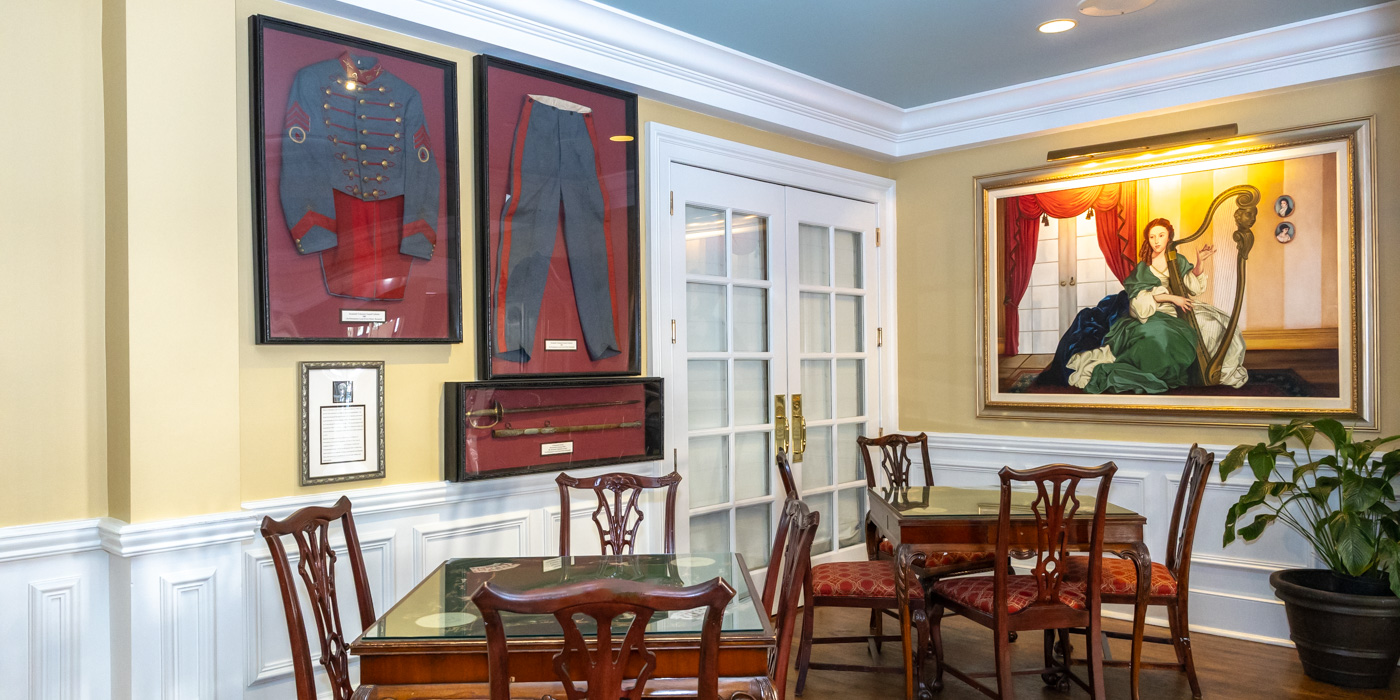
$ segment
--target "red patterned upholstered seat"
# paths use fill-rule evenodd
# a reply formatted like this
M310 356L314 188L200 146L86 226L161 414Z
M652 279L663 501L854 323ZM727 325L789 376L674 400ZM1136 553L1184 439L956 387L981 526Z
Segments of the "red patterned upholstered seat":
M811 573L813 595L818 596L873 597L896 598L894 562L887 560L872 561L832 562L813 566ZM922 586L916 591L910 591L911 596L923 597Z
M1135 595L1137 580L1136 568L1133 561L1116 557L1104 556L1102 560L1101 573L1101 592L1107 594ZM1164 564L1152 561L1149 594L1156 596L1175 596L1178 591L1178 583ZM1089 558L1084 556L1067 558L1064 575L1066 579L1081 582L1087 581Z
M967 563L986 563L989 567L996 557L995 552L951 552L939 551L936 545L914 545L913 550L923 552L926 556L925 566L931 568L955 565ZM892 556L894 549L892 542L882 537L878 548L881 553Z
M994 577L990 576L947 578L939 581L933 586L936 593L950 600L992 615L994 595ZM1007 577L1008 612L1013 615L1023 609L1033 601L1037 592L1036 580L1031 576L1014 575ZM1083 584L1062 581L1059 592L1059 601L1080 611L1086 608L1085 588Z

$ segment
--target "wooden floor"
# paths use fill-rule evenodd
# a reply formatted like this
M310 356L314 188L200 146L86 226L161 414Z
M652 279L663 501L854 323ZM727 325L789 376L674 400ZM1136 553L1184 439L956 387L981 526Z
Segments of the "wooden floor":
M1346 698L1375 698L1400 699L1400 680L1393 680L1389 689L1365 691L1345 690L1311 680L1303 674L1294 649L1204 635L1194 635L1195 657L1205 700L1234 700L1244 698L1266 698L1272 700L1334 700ZM810 671L802 700L895 700L903 695L903 675L822 671ZM946 618L943 623L943 637L949 660L966 671L992 671L990 631L957 618ZM817 636L864 634L869 613L855 609L824 608L817 612ZM1177 699L1190 700L1190 690L1184 676L1172 671L1148 671L1142 673L1142 700ZM1016 678L1016 697L1040 700L1081 699L1088 695L1076 688L1065 695L1045 688L1037 675ZM868 663L865 645L818 645L813 648L813 661ZM1014 645L1017 667L1038 667L1042 656L1041 636L1027 633ZM986 697L956 679L945 677L945 688L934 696L939 700L972 700ZM1105 672L1108 698L1129 698L1127 669L1110 668ZM900 664L899 644L886 644L881 655L881 664ZM1146 645L1145 657L1173 661L1169 646ZM1127 658L1127 643L1114 640L1110 649L1115 658ZM790 673L787 697L793 699L796 671ZM1109 620L1106 627L1128 631L1128 624ZM1149 628L1148 634L1162 634L1159 630ZM894 625L887 623L887 632L893 633ZM793 660L798 647L793 643Z

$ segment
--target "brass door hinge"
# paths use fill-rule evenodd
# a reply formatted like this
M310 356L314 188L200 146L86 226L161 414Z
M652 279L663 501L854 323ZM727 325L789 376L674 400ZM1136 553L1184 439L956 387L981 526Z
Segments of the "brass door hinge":
M876 247L881 247L881 231L879 227L876 227L875 231L875 235Z
M880 326L877 330L877 347L883 347L883 330Z
M671 343L676 345L677 341L677 323L675 319L671 319Z
M883 437L884 434L883 427L879 427L881 428L878 428L878 433L877 437Z
M673 216L674 214L674 191L671 191L669 197L669 214Z

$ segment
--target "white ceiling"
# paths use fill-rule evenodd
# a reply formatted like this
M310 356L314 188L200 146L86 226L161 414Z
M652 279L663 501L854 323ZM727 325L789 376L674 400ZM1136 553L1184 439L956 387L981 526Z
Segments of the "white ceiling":
M597 0L603 4L905 109L1066 74L1384 2L1380 0L1161 0L1133 14L1110 17L1089 17L1076 12L1077 0L751 0ZM1057 18L1077 19L1078 27L1058 35L1037 32L1040 23Z

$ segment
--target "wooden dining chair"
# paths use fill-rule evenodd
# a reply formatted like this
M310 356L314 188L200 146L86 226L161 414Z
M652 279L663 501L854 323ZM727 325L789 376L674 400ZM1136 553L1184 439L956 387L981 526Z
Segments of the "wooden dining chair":
M1072 674L1064 658L1056 660L1047 652L1045 668L1026 671L1012 671L1010 631L1044 630L1048 640L1057 630L1083 626L1095 640L1100 629L1101 594L1098 588L1066 580L1069 533L1081 517L1078 490L1081 480L1099 480L1089 532L1088 567L1091 580L1099 575L1104 541L1104 524L1109 488L1116 466L1110 461L1095 469L1056 464L1025 471L1002 468L996 547L997 561L1005 561L1011 552L1013 527L1021 541L1033 537L1036 546L1030 575L1012 575L1003 567L995 567L992 576L963 577L941 580L931 588L929 617L935 661L934 689L940 689L945 671L992 697L1010 700L1014 695L1012 676L1038 672L1045 679L1065 677L1089 691L1094 700L1103 700L1102 647L1088 643L1089 671L1087 682ZM995 673L967 673L946 664L941 637L941 617L945 608L993 630ZM1033 484L1035 495L1029 507L1033 520L1011 519L1013 486L1017 484ZM994 675L998 683L994 690L975 679Z
M571 527L570 489L592 490L598 504L591 517L598 532L603 554L634 554L636 535L644 517L638 501L647 489L665 489L664 538L664 553L670 554L675 552L675 526L677 493L682 477L674 471L664 476L654 477L618 472L580 479L561 473L556 479L560 495L560 556L569 556Z
M280 521L265 516L259 528L271 551L287 622L290 641L297 700L317 700L318 696L305 624L290 560L282 540L284 535L291 535L296 543L299 561L296 567L307 593L315 619L320 647L320 662L326 670L333 700L349 700L354 692L349 674L348 645L340 616L335 567L338 557L330 541L331 522L340 521L353 580L362 629L371 626L376 619L362 554L352 516L350 500L343 495L332 507L304 507Z
M821 663L810 661L811 647L815 644L837 644L866 643L870 645L872 657L883 641L902 641L899 635L882 635L876 621L883 610L895 611L899 610L899 598L896 591L894 562L890 560L869 561L832 562L810 566L803 581L804 597L802 634L797 661L798 678L794 692L800 696L805 688L807 671L811 669L844 671L903 672L903 667ZM863 637L814 637L814 614L817 607L853 607L873 610L871 634ZM778 472L789 500L800 498L786 453L779 451L775 460ZM924 606L923 589L919 588L910 598L913 606L922 611Z
M1130 658L1126 660L1105 660L1105 666L1130 667L1130 690L1133 698L1138 698L1139 672L1142 668L1185 671L1193 696L1198 700L1202 695L1194 664L1189 629L1188 598L1191 557L1200 507L1215 455L1193 444L1188 454L1175 499L1168 532L1168 545L1165 563L1151 562L1149 585L1139 592L1136 562L1126 552L1121 555L1128 558L1103 558L1100 569L1101 578L1100 591L1103 603L1134 605L1133 633L1103 631L1104 636L1133 640ZM1144 636L1145 609L1150 605L1166 606L1169 637ZM1172 645L1177 659L1175 663L1141 662L1142 642ZM1089 581L1088 557L1073 557L1067 562L1065 575L1068 580L1082 582Z
M770 658L769 671L778 700L786 698L786 681L797 614L810 566L811 546L818 528L820 514L812 512L799 498L788 498L785 502L778 524L762 595L763 608L773 618L778 637L777 648Z
M491 700L511 700L507 639L500 612L554 616L563 631L564 646L553 658L553 668L569 700L626 698L640 700L655 669L656 658L646 649L645 630L656 611L677 612L705 607L698 653L697 698L718 698L718 651L724 611L736 591L719 577L690 587L675 587L618 579L591 580L525 592L503 589L488 580L471 598L481 614L487 639L489 690ZM620 643L613 642L613 621L627 613L633 616ZM590 619L597 630L592 645L579 630L578 616ZM641 660L641 668L628 688L626 675L634 656ZM581 678L587 682L586 692L578 690L573 679Z

